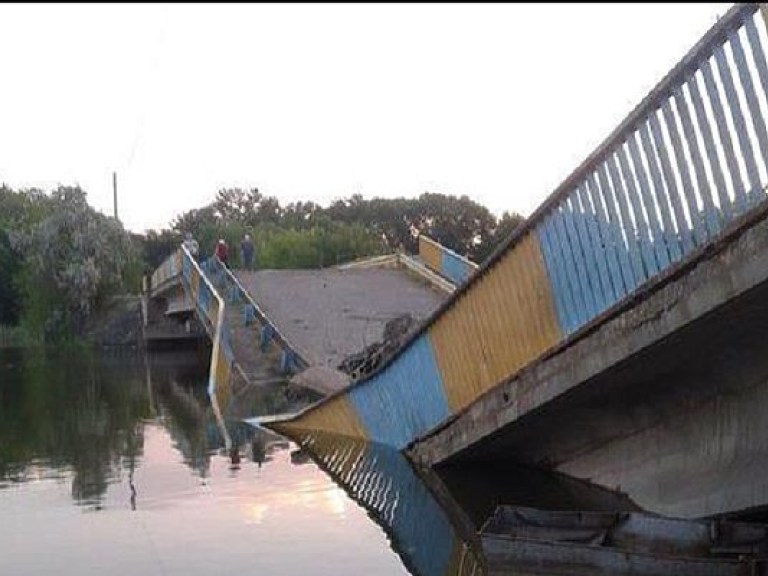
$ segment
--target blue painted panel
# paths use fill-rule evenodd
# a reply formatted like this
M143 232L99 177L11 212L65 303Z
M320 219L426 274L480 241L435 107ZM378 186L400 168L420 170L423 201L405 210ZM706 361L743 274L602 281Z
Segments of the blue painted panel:
M550 219L546 218L536 227L536 232L547 272L554 300L558 323L562 333L566 334L570 332L569 326L571 326L570 309L571 304L566 301L566 292L564 274L564 270L559 262L552 244L550 225Z
M768 136L766 132L766 127L758 101L751 73L747 65L745 53L738 35L733 31L729 36L737 69L748 107L759 146L764 162L768 162ZM754 170L757 187L752 189L752 202L756 203L764 198L756 164L750 169ZM754 153L750 149L750 158ZM750 166L748 160L746 166Z
M349 389L348 396L367 432L369 439L400 449L405 448L410 441L430 430L445 419L450 413L441 378L428 336L424 334L418 338L389 366L368 380Z
M274 330L270 324L264 324L260 330L260 347L262 351L266 350L266 349L274 335Z
M730 67L726 59L723 47L719 45L713 50L720 74L720 76L727 100L743 157L747 170L748 183L747 200L748 205L752 204L752 200L760 191L760 181L751 141L747 132L746 122L737 96ZM733 43L733 34L729 34L729 39Z
M650 184L647 171L643 163L637 141L637 133L628 136L628 147L630 152L630 156L635 169L635 173L639 186L641 199L646 213L648 224L652 233L653 238L648 240L655 255L656 261L660 269L664 269L669 265L670 261L669 255L664 238L656 207L650 192Z
M210 303L212 295L210 289L207 284L202 278L200 282L198 294L198 300L199 306L203 314L207 318L210 307Z
M573 215L570 207L568 197L560 204L560 210L563 220L573 260L576 268L579 290L583 301L585 305L585 322L597 315L597 307L594 296L594 289L590 282L585 256L581 241L581 237L578 233L577 229L573 220ZM574 195L577 191L573 190L570 195Z
M255 310L254 306L250 303L246 303L243 310L244 316L244 326L248 326L255 321Z
M694 130L689 108L683 94L680 86L673 93L682 124L684 136L688 146L689 154L692 160L697 182L697 188L703 204L703 209L691 214L695 226L701 229L700 235L704 238L713 238L720 230L718 217L716 213L708 179L705 170L702 156Z
M718 154L709 118L706 113L697 80L693 76L688 82L689 89L697 121L701 131L707 155L712 172L715 187L719 202L720 216L718 217L721 226L732 219L732 211L730 199L727 192L727 187L722 166Z
M441 252L441 270L444 275L450 279L457 285L461 284L470 276L474 269L456 255L450 253L443 249Z
M598 167L598 178L600 186L600 191L605 204L608 217L607 224L613 247L617 256L622 277L625 294L631 292L638 283L635 279L629 259L629 253L624 242L621 230L621 223L618 216L616 206L616 201L607 177L607 162L605 162Z
M611 295L611 303L615 302L625 294L626 292L621 274L620 265L609 227L607 217L600 193L595 173L593 172L588 179L587 191L590 198L598 225L601 247L607 263L610 281L610 290L605 292Z
M279 369L282 374L286 374L293 371L296 366L296 362L295 353L291 350L285 349L281 351L280 358L280 362Z
M725 155L727 167L734 190L734 197L732 204L734 216L743 213L746 209L746 193L737 162L733 143L726 120L724 108L721 100L712 69L708 60L702 64L701 69L705 84L715 118L721 144Z
M656 114L655 113L650 116L650 122L652 134L661 163L665 183L667 188L669 201L672 207L676 225L678 237L682 247L682 251L684 255L692 251L694 247L693 238L684 213L680 195L672 167L672 159L662 135L661 126Z
M621 219L620 230L619 234L623 236L623 241L628 254L633 276L635 283L632 287L633 289L644 282L647 278L646 272L643 265L637 233L630 216L627 192L621 179L615 155L610 155L606 161Z
M553 209L548 216L552 221L552 227L554 243L553 247L556 253L560 254L560 261L565 272L565 291L571 295L571 300L574 305L571 316L575 322L570 329L573 330L584 324L587 320L587 313L585 304L580 290L578 276L574 262L574 258L570 248L568 237L566 233L562 215L559 209Z
M616 156L618 157L620 171L623 178L626 193L632 213L635 226L637 242L640 248L641 260L646 276L649 278L657 274L659 269L650 241L650 235L646 217L642 209L640 197L636 188L634 175L630 167L626 151L623 145L619 145Z
M607 267L596 223L586 196L586 181L579 186L575 196L571 197L571 204L573 211L573 218L578 231L586 260L587 269L592 287L597 313L603 312L612 302L610 280L608 276Z
M668 251L671 261L679 261L682 256L682 249L680 244L680 240L675 232L668 195L661 174L661 169L659 165L659 160L651 143L650 134L649 122L645 122L642 126L640 132L642 145L649 164L653 186L655 200L661 214L663 227L663 234L662 239Z
M610 306L613 301L611 280L608 274L607 253L603 247L598 224L591 206L587 192L587 184L586 179L579 187L578 192L573 200L574 214L577 224L583 226L585 239L584 249L587 260L587 265L595 277L598 289L595 290L595 302L598 307L598 312L601 312Z

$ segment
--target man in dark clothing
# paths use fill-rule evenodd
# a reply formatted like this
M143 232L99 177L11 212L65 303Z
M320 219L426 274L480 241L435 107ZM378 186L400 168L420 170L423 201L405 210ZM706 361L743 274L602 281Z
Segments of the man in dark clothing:
M253 243L249 234L246 234L241 242L241 261L245 269L250 270L253 268L254 247Z

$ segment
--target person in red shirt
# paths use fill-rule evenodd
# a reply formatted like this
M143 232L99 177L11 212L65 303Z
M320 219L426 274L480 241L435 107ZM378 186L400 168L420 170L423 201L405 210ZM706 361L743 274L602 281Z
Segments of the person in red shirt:
M226 266L228 266L228 247L224 239L219 239L216 246L215 251L215 256Z

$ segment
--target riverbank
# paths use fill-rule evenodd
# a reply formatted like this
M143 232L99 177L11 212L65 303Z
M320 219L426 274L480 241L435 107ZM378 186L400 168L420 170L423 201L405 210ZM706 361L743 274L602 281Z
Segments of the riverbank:
M137 295L122 295L114 297L104 309L93 316L88 322L82 338L69 340L101 347L129 347L134 348L140 346L142 337L141 326L141 297ZM45 344L41 338L32 334L22 326L12 326L0 325L0 348L38 346Z

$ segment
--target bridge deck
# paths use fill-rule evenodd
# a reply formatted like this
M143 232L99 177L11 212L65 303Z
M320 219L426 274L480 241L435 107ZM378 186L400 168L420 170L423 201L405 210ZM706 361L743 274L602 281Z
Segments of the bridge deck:
M361 351L373 343L381 340L386 322L408 313L418 322L430 315L448 295L402 269L329 269L320 270L266 270L253 272L235 271L237 278L261 308L304 358L313 366L337 367L347 356Z

